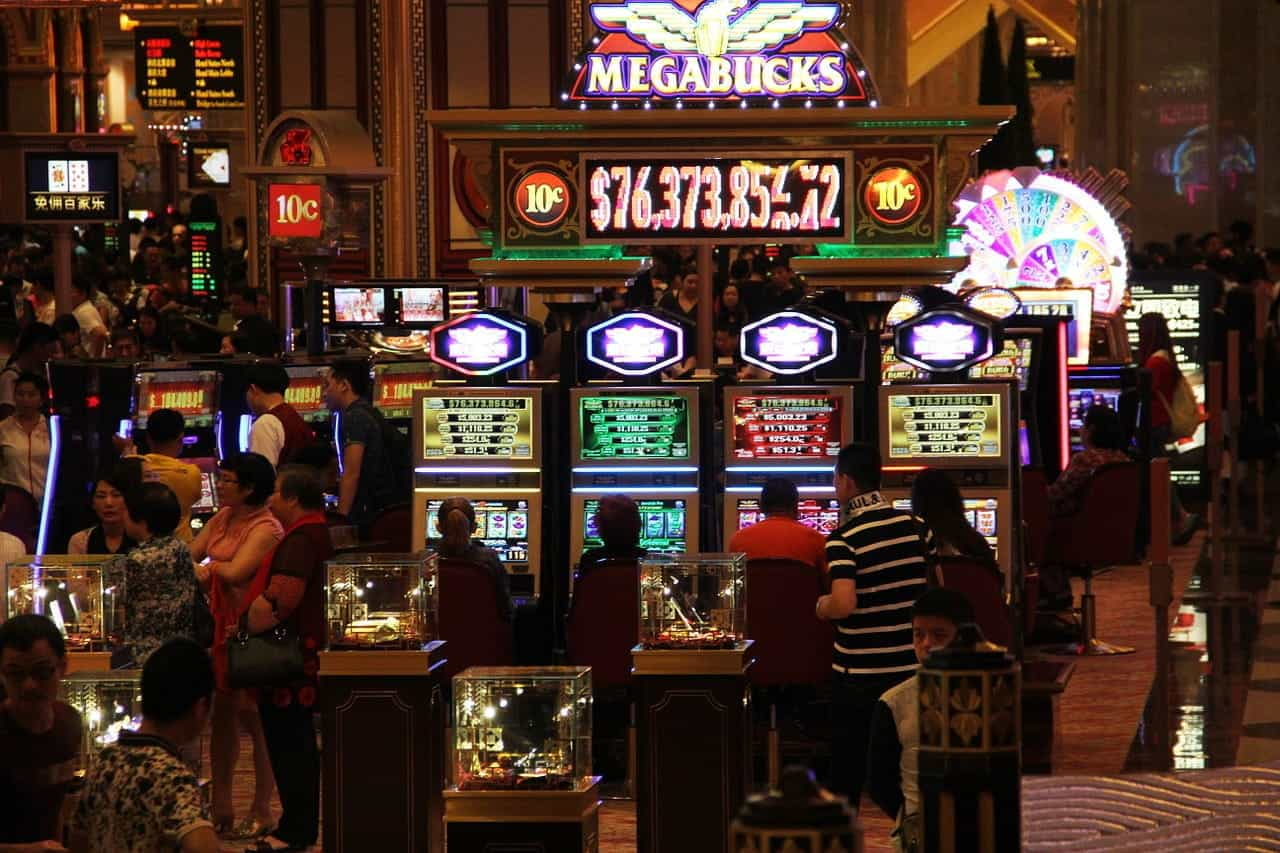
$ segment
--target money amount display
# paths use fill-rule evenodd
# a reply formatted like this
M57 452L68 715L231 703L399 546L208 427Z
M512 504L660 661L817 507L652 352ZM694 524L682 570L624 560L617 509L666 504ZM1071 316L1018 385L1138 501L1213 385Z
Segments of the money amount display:
M423 456L429 459L489 457L508 459L532 459L532 398L450 398L428 397L423 400Z
M733 424L734 458L741 460L798 457L821 459L838 455L841 445L840 422L840 399L828 396L778 396L739 397L734 403Z
M687 402L683 397L609 397L585 398L581 401L580 422L582 441L581 458L585 460L619 459L688 458L690 450Z
M323 391L323 380L317 379L306 381L293 378L284 393L285 401L300 413L317 411L326 407Z
M701 237L766 239L792 237L846 239L848 226L845 191L847 161L839 156L799 159L584 159L584 176L588 191L584 221L587 240L641 239L647 241Z
M892 395L889 399L891 443L890 456L896 458L929 457L997 457L1001 455L1000 396L993 394L939 394L935 395Z

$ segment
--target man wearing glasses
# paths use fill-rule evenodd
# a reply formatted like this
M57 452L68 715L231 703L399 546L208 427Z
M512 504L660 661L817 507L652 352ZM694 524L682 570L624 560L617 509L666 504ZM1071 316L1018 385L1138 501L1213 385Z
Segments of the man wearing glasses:
M0 677L6 697L0 707L0 853L28 853L63 850L63 803L76 773L81 767L81 719L75 708L57 699L60 681L66 672L64 639L52 621L40 615L19 615L0 625Z

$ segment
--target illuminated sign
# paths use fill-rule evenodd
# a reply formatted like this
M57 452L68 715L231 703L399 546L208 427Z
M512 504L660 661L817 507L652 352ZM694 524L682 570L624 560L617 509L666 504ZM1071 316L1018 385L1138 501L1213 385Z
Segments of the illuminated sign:
M1089 364L1094 291L1086 289L1053 290L1027 289L1020 292L1021 306L1018 313L1030 316L1060 317L1067 320L1067 342L1068 364L1073 365Z
M585 461L647 459L688 459L690 454L688 401L682 396L672 394L647 396L609 395L582 397L579 402L580 458Z
M432 372L428 369L395 369L400 366L379 365L374 367L374 388L373 405L383 414L384 418L411 418L414 392L432 387Z
M103 222L120 220L119 158L116 153L54 152L29 152L24 152L25 192L25 216L29 222Z
M918 297L908 294L903 294L888 312L885 322L888 327L894 327L918 315L923 309L923 303Z
M552 230L559 226L567 216L575 202L569 182L564 174L548 168L537 168L527 172L516 181L512 188L511 209L519 220L532 230Z
M313 159L313 149L310 141L312 132L309 127L287 129L280 144L281 161L287 166L311 166Z
M525 396L497 397L427 396L422 399L423 459L434 461L482 457L499 458L505 460L527 460L533 458L533 398Z
M1005 319L1019 312L1022 304L1017 294L1004 288L994 287L985 287L973 291L965 297L965 303L971 308L996 319Z
M489 312L474 312L434 327L430 333L430 356L433 361L464 375L490 375L519 365L528 359L529 351L528 331L525 325Z
M925 195L920 179L909 169L898 166L881 168L869 178L864 189L864 209L881 224L889 226L900 225L912 219L920 211Z
M230 146L225 143L215 144L193 143L188 147L188 185L192 188L202 187L207 188L226 187L231 185Z
M268 235L274 238L321 238L324 229L323 206L323 188L317 184L270 184L268 188Z
M285 402L301 414L323 411L327 408L324 395L325 379L319 376L314 376L303 378L293 378L284 393Z
M190 285L192 293L206 296L216 293L220 282L218 266L221 252L221 240L220 223L216 221L201 221L195 220L188 223Z
M828 460L838 455L843 443L841 398L831 394L787 392L736 397L733 402L731 448L732 458L740 461L763 460Z
M684 99L762 98L780 102L824 100L843 104L875 106L875 95L865 70L853 52L845 49L840 31L842 3L760 0L628 0L621 2L595 2L588 7L591 20L603 34L574 67L573 83L562 96L564 103L600 100L632 103Z
M704 237L731 240L784 240L802 237L836 241L847 241L850 215L844 187L848 172L847 156L758 157L754 156L641 158L588 155L583 158L582 173L587 190L583 220L585 242L635 240L650 244Z
M145 110L244 109L244 82L243 32L240 26L201 26L195 35L187 36L177 27L147 26L134 29L135 46L136 90L139 101Z
M835 359L839 351L839 330L834 324L822 318L792 310L784 310L745 326L740 333L740 349L743 360L775 374L790 375L805 373Z
M647 312L627 311L588 329L586 348L588 360L609 370L626 376L643 376L652 374L682 361L685 356L685 331L681 325Z
M955 393L892 393L888 395L889 461L964 457L997 458L1003 455L999 394L975 393L967 390Z
M894 347L897 357L908 364L929 372L952 372L964 370L991 357L995 353L996 333L993 323L974 312L952 306L929 311L899 325L894 332Z
M140 373L137 378L135 427L145 430L148 417L158 409L173 409L186 417L188 425L205 426L213 423L219 378L217 372L203 371L168 371L159 373Z

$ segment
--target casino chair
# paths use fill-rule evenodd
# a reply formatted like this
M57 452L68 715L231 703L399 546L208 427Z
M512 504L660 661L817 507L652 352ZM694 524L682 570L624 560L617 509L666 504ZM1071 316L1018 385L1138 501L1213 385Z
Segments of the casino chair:
M10 485L1 487L3 491L3 509L0 515L0 531L10 533L22 541L26 554L34 554L39 521L39 508L33 496L23 489Z
M442 684L451 685L452 676L471 666L512 666L514 657L512 624L502 619L498 611L498 589L486 569L468 561L442 557L438 562L439 638L447 642L444 651L446 663L441 672Z
M1134 653L1134 648L1113 645L1096 639L1096 600L1092 590L1092 577L1111 567L1135 561L1141 496L1140 469L1136 462L1120 462L1105 465L1094 471L1083 495L1080 511L1075 515L1054 520L1050 536L1048 553L1051 559L1071 566L1072 573L1082 577L1085 585L1080 608L1081 637L1078 643L1042 649L1047 654L1062 654L1095 656Z
M1043 564L1047 550L1051 524L1048 505L1047 478L1043 469L1036 467L1024 467L1022 471L1021 490L1021 515L1025 526L1026 560L1032 566L1038 567Z
M746 636L753 641L752 651L755 661L747 671L752 687L766 693L769 701L768 776L770 788L777 788L780 767L780 738L777 726L777 705L785 688L820 686L830 680L831 672L833 629L830 623L815 616L817 598L824 593L827 583L824 571L804 563L785 559L762 558L748 561L746 572Z
M1013 628L1005 598L1003 575L996 566L963 557L940 557L938 571L942 587L961 593L968 599L974 611L975 621L985 637L989 642L1008 648L1013 641Z
M367 550L378 553L407 553L411 551L412 512L409 502L389 507L381 511L370 525L369 538L374 544Z

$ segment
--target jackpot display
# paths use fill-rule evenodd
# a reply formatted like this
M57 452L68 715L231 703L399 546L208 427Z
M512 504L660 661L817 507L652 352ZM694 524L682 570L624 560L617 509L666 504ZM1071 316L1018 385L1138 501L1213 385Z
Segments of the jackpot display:
M135 401L135 428L145 430L148 416L158 409L172 409L183 415L188 426L195 427L207 427L213 424L217 407L218 373L211 371L167 371L151 373L139 373L136 380Z
M324 394L324 390L328 374L328 368L317 366L286 366L286 372L289 377L289 384L284 393L285 401L295 409L302 418L308 422L327 419L329 412Z
M415 392L431 387L433 374L429 363L419 363L374 365L373 404L382 414L384 418L393 419L411 418L413 408L413 399Z
M117 153L61 152L42 152L26 151L24 155L25 199L25 217L32 222L103 222L119 220L121 215L120 196L119 159Z
M640 396L604 395L580 397L578 410L580 444L577 457L582 461L658 459L689 459L691 454L688 399L677 395L650 395Z
M500 560L505 563L524 563L529 561L529 540L530 510L528 501L521 499L478 499L470 501L475 513L475 528L472 535L472 539L496 552ZM429 499L426 503L428 542L438 541L441 537L435 522L439 508L443 501L439 499Z
M652 244L703 239L759 241L809 239L845 242L850 236L850 200L844 188L850 179L849 157L817 154L803 157L763 157L755 156L646 158L587 155L583 157L584 202L583 231L585 242L637 241Z
M840 526L841 507L838 499L830 498L802 498L798 505L798 521L824 535L830 535ZM736 505L737 530L743 529L765 519L766 514L761 510L759 498L737 498Z
M999 459L1005 455L1003 426L1001 422L1001 394L967 391L959 393L946 392L941 386L917 393L894 391L888 394L888 461L927 460Z
M636 500L641 522L640 531L640 546L650 553L667 553L680 554L686 551L687 503L684 499L661 498ZM584 538L582 543L584 548L602 547L603 543L595 523L595 516L599 508L599 499L589 498L582 503Z
M422 398L422 450L420 458L425 461L460 459L530 460L534 457L532 427L534 402L531 396L512 395L499 397L427 396Z
M838 455L842 444L842 399L837 395L796 393L778 394L763 393L756 395L743 395L733 399L731 447L731 461L758 461L817 460L833 458Z

